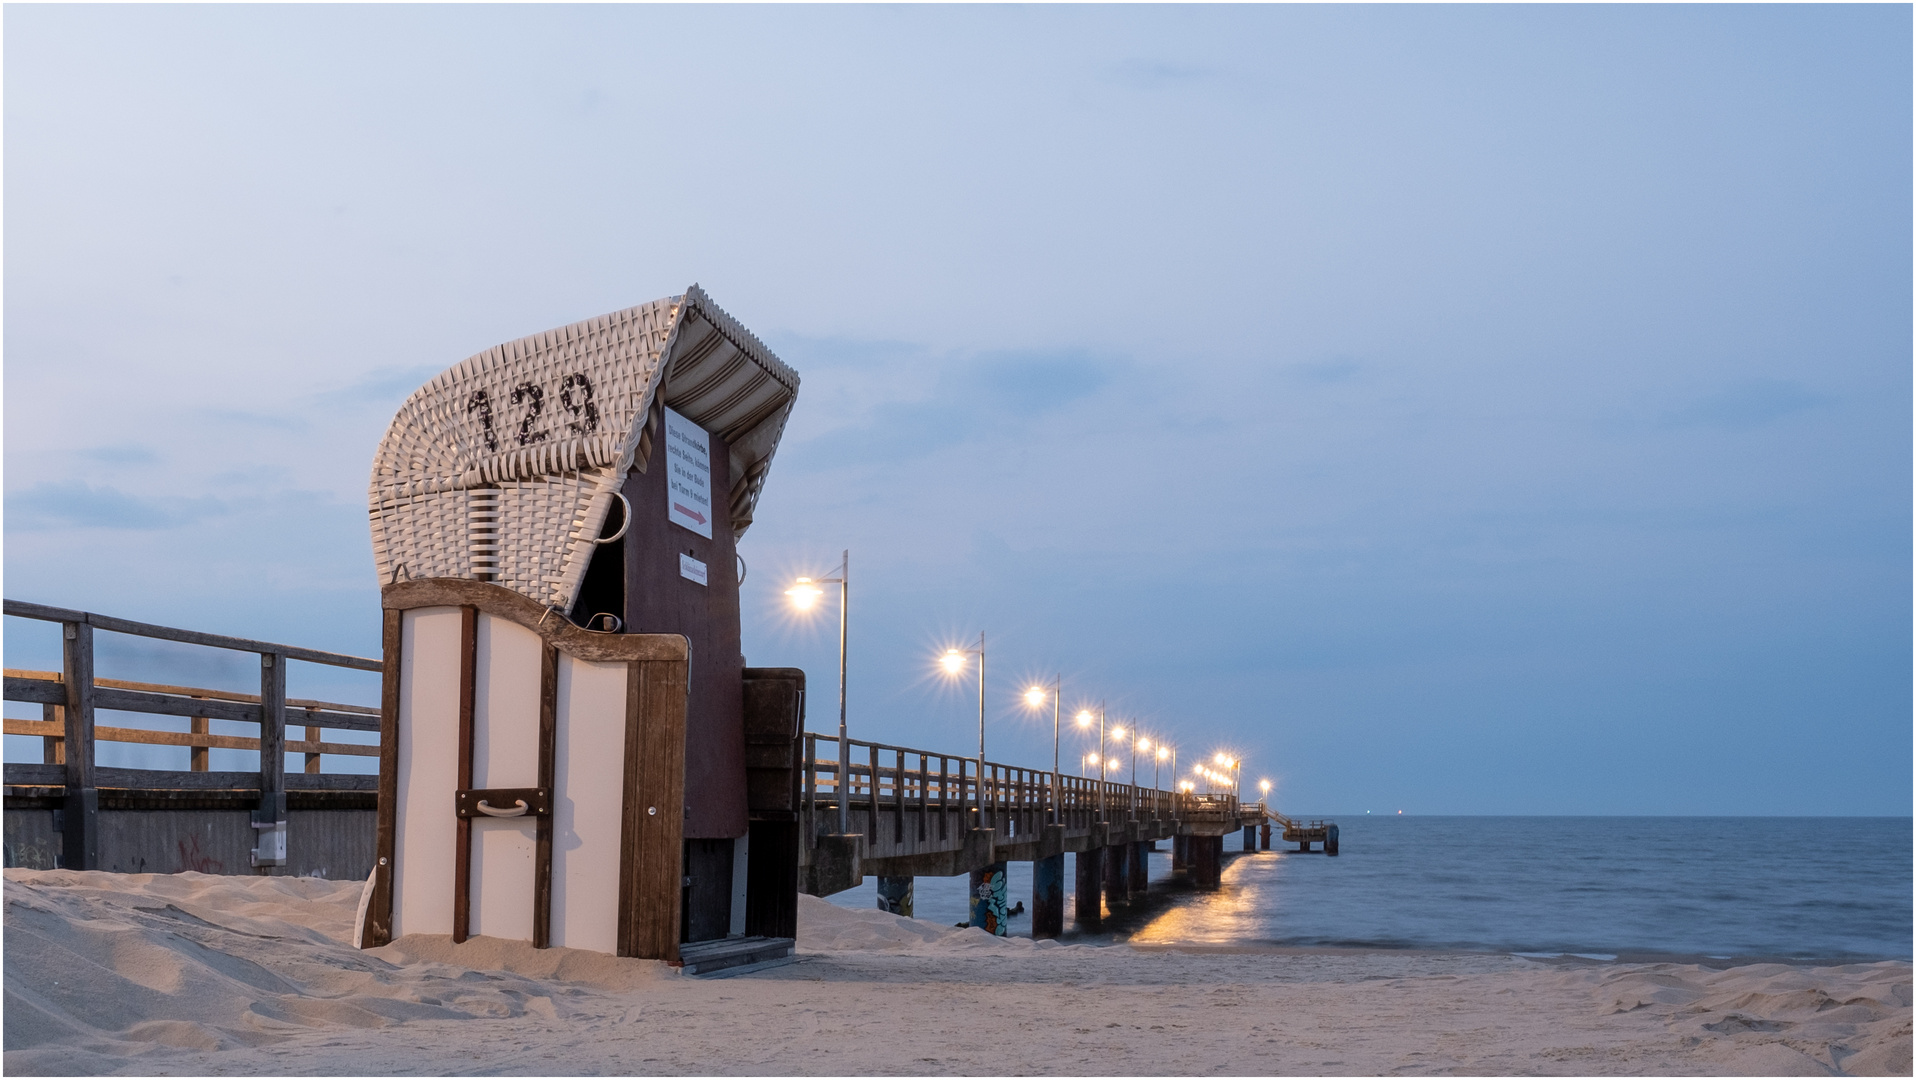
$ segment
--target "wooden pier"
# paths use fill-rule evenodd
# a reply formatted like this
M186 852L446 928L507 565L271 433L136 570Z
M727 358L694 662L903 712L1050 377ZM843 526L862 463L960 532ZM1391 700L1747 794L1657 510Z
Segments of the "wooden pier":
M1287 841L1307 834L1322 843L1326 824L1299 825L1258 803L1242 802L1232 795L1184 793L1052 773L975 759L862 740L841 740L834 736L806 733L795 812L802 840L799 855L801 890L823 896L856 886L868 875L886 879L983 873L1010 860L1034 862L1033 933L1039 937L1056 936L1062 930L1062 857L1068 852L1078 855L1077 923L1095 931L1100 920L1099 899L1121 904L1145 888L1146 855L1161 839L1174 842L1174 867L1200 889L1219 886L1224 836L1243 829L1249 850L1256 850L1255 834L1278 822Z

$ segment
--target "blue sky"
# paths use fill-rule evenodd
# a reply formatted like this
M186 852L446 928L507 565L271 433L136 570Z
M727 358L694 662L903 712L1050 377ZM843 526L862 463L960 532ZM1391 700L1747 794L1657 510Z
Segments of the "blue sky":
M1099 698L1194 753L1232 747L1299 812L1907 814L1911 804L1911 25L1907 7L718 7L11 7L5 18L5 595L198 628L371 654L379 625L363 496L373 447L403 397L435 372L495 343L701 285L803 374L803 389L744 552L747 657L813 673L812 727L829 726L836 634L781 611L783 581L854 552L850 719L855 733L938 750L972 745L975 693L930 674L933 652L986 630L993 758L1046 762L1050 731L1017 703L1024 681L1062 671L1068 702ZM105 673L246 680L222 661L108 642ZM7 666L47 664L51 635L7 619Z

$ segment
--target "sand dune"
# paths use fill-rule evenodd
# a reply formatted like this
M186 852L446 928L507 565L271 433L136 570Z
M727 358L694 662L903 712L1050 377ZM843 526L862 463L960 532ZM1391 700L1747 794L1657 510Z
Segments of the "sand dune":
M1436 1073L1787 1075L1911 1073L1911 965L1902 962L1805 969L1772 963L1719 970L1679 964L1545 964L1502 955L1332 950L1218 951L1150 950L1007 940L802 898L799 962L727 979L689 979L658 963L482 939L455 946L445 937L416 936L364 953L349 946L359 884L307 879L5 871L5 1066L8 1074L816 1073L1319 1074Z

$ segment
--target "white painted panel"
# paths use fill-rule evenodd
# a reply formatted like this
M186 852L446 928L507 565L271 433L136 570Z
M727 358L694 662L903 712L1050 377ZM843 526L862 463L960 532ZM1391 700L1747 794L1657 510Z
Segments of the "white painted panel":
M512 940L532 941L533 925L536 835L533 818L473 821L469 929L472 934Z
M541 671L541 639L534 631L482 612L478 615L475 647L474 752L473 787L478 788L521 788L538 786L538 736Z
M581 661L560 653L557 692L557 752L554 805L552 945L616 953L622 815L627 665Z
M394 888L392 931L395 937L410 933L448 934L452 931L460 665L461 615L456 607L434 607L403 612L401 640Z

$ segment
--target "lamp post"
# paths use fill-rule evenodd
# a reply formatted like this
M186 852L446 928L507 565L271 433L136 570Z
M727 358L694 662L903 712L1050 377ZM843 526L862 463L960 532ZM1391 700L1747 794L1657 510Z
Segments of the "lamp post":
M1054 766L1052 771L1050 797L1051 808L1050 821L1055 824L1061 822L1059 807L1060 791L1059 765L1061 722L1061 672L1054 675L1054 681L1048 689L1054 703ZM1035 708L1040 707L1047 691L1044 686L1033 686L1026 691L1025 696L1028 705Z
M1101 700L1096 714L1099 736L1098 758L1100 766L1099 809L1100 822L1107 820L1105 791L1106 769L1108 762L1105 750L1105 704ZM1093 718L1091 711L1087 709L1077 713L1076 720L1080 727L1088 728Z
M1268 807L1268 798L1272 785L1271 781L1267 779L1262 779L1259 783L1261 794L1261 805Z
M800 611L809 610L824 595L818 584L840 584L840 618L839 713L838 814L840 835L848 832L849 776L849 748L846 721L849 549L843 552L841 565L836 576L819 579L800 577L786 593Z
M1128 799L1130 816L1135 816L1137 809L1137 767L1138 733L1134 726L1128 733L1121 726L1116 733L1120 742L1129 741L1131 772Z
M947 672L956 675L964 666L964 657L975 654L979 658L978 681L978 754L977 797L980 827L984 826L985 762L985 634L981 629L976 648L955 648L947 650L941 661Z

